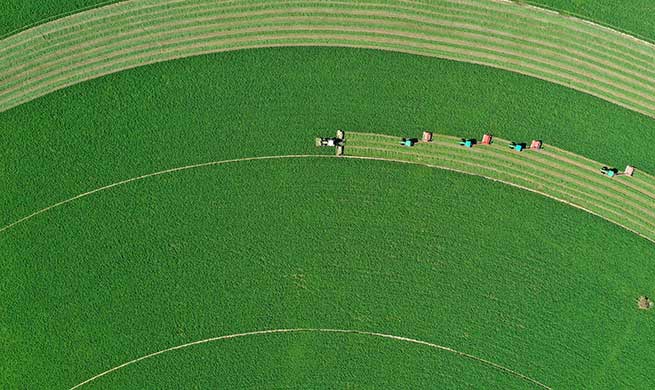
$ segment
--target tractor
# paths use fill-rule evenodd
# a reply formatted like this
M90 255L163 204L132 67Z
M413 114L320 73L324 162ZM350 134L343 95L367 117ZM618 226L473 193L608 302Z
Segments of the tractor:
M341 129L337 131L337 135L336 137L332 137L316 138L316 146L319 147L323 146L326 147L336 147L343 146L344 144L344 133Z
M477 144L477 140L472 138L461 138L461 140L459 143L459 145L464 146L468 148L470 148L475 145Z
M527 146L526 143L524 143L510 142L509 147L509 148L519 152L523 151L526 147Z
M618 175L618 169L605 166L603 166L600 170L602 174L604 174L611 178L617 175Z
M411 147L415 145L418 141L418 139L414 138L402 138L400 144L402 146Z
M316 138L316 146L321 146L334 147L338 145L340 141L336 138L332 137L330 138Z

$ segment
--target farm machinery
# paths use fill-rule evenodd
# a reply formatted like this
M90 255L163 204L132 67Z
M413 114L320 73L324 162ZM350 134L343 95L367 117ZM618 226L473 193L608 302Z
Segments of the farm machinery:
M459 145L463 146L467 148L471 148L476 145L478 144L478 143L477 139L473 138L461 138ZM490 133L485 133L482 138L481 145L490 145L492 142L493 137Z
M418 139L414 138L402 138L400 144L401 146L410 147L414 146L418 141Z
M343 155L344 150L345 138L345 132L342 130L338 130L335 137L317 137L315 142L317 147L336 147L336 155L339 156Z
M542 145L543 145L541 140L532 140L530 144L529 148L528 148L526 143L521 143L513 142L513 141L508 144L509 148L514 150L520 152L527 149L538 151L542 149Z
M619 173L618 169L610 167L604 166L600 169L600 170L602 174L603 174L611 178L619 174Z
M509 148L519 152L523 151L526 147L527 146L526 143L521 143L513 142L513 141L508 144Z
M617 176L626 176L630 177L634 175L635 171L635 167L630 165L627 165L624 171L620 172L617 168L604 166L600 169L601 173L611 178Z

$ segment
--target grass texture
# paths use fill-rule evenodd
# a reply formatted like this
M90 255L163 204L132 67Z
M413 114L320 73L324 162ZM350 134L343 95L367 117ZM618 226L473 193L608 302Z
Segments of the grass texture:
M1 375L8 387L68 388L102 371L151 352L195 340L258 329L317 327L369 330L411 337L444 345L500 363L555 388L643 388L652 383L647 371L633 369L651 364L655 358L642 336L653 331L652 313L637 310L635 299L640 294L652 295L651 244L611 224L552 200L483 179L432 169L381 162L319 159L240 163L164 176L103 192L47 214L0 236L0 250L5 258L2 285L4 305L1 319L6 360ZM317 363L326 371L308 377L302 344L313 350L332 345L337 352L344 339L308 336L297 340L243 338L237 355L218 346L171 354L135 365L115 379L105 377L109 389L114 383L129 388L129 376L143 366L142 379L153 373L164 388L194 381L199 368L220 367L215 374L243 384L271 377L286 385L303 381L307 387L322 387L332 378L345 382L350 359L340 359L328 350ZM461 384L450 369L463 363L419 349L404 355L402 367L415 367L405 377L418 387L447 387ZM364 338L355 370L373 369L372 388L401 383L394 370L378 370L378 363L398 360L396 348L415 349ZM463 379L472 386L495 382L513 389L526 387L468 361ZM237 381L251 374L251 361L274 342L283 343L267 352L280 355L278 366L259 368L249 382ZM220 359L239 359L250 356L243 364L220 364Z
M0 0L0 36L5 37L34 26L66 16L78 12L116 2L118 0L68 0L64 1L58 0Z
M9 387L67 388L108 368L159 349L212 336L273 327L322 326L381 331L439 343L496 361L557 388L652 388L645 369L655 358L642 337L653 331L652 313L636 311L634 299L641 294L652 295L652 245L602 220L539 196L480 179L431 169L378 162L311 160L242 163L164 176L98 194L43 215L0 235L3 279L0 288L5 303L0 314L6 364L0 365L0 377ZM480 66L388 53L334 49L305 48L227 53L166 63L109 76L67 89L0 114L3 160L2 182L10 183L0 197L6 223L65 198L122 179L185 164L255 155L323 152L312 147L312 137L342 128L402 135L428 128L454 135L480 135L484 130L508 138L537 138L614 165L629 163L651 169L650 148L638 138L654 126L651 119L551 83ZM245 339L167 355L103 378L92 388L179 388L193 382L199 386L259 387L272 382L288 387L486 387L523 388L525 384L488 368L431 351L352 336L306 335Z
M258 47L306 45L347 46L397 51L482 64L529 75L577 89L649 116L655 116L655 67L655 46L589 23L512 3L471 0L463 3L446 0L427 3L393 0L378 3L356 2L297 1L287 2L243 1L224 3L198 2L152 1L128 1L76 14L4 39L0 43L0 110L5 110L58 89L110 73L150 63L213 52Z

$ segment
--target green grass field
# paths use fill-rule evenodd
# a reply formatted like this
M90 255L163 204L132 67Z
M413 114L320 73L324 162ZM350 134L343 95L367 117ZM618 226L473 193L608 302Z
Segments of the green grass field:
M0 297L0 352L7 358L0 365L0 387L68 389L116 366L164 349L210 338L258 330L305 328L351 329L411 338L469 354L473 358L411 342L351 333L307 332L254 335L199 344L136 362L77 388L85 389L274 388L377 388L640 389L654 386L647 369L655 360L646 336L654 330L653 313L636 309L638 295L655 296L652 270L653 244L609 222L543 196L484 179L425 167L394 163L330 158L333 151L314 148L314 136L333 134L337 128L397 136L418 135L424 128L449 135L478 137L487 130L504 139L537 139L619 168L628 164L655 173L651 150L643 136L655 130L655 122L648 117L572 89L522 75L476 65L397 53L339 48L275 48L213 54L156 64L109 75L67 88L0 113L1 165L0 228L49 205L112 183L171 168L236 158L297 154L309 157L227 163L178 171L120 185L67 203L0 232ZM636 192L649 212L652 196ZM626 217L642 218L621 204ZM360 136L361 147L378 141ZM621 202L614 193L603 202Z
M483 180L428 169L381 163L306 161L242 163L150 179L90 196L34 218L3 233L1 251L9 256L3 287L13 308L33 307L31 312L5 311L3 322L14 363L3 376L14 384L46 362L59 374L34 374L34 387L71 386L115 365L170 346L199 339L264 328L314 326L370 329L423 339L485 357L561 389L596 380L596 388L646 384L648 378L619 374L651 356L646 352L633 355L636 328L646 331L650 314L635 311L635 296L650 293L649 273L634 265L647 261L652 250L647 242L595 217L535 195ZM353 50L304 48L248 51L187 59L117 74L55 93L2 114L6 144L13 145L5 163L13 166L4 180L25 185L3 194L9 221L73 195L126 178L176 166L253 155L314 153L313 136L342 127L397 134L429 127L454 134L485 129L493 122L496 135L528 137L534 133L523 118L543 124L538 136L548 140L560 134L592 132L586 120L557 122L559 102L576 103L581 112L600 118L625 121L615 129L638 128L643 117L588 96L530 78L481 67L404 55ZM640 150L628 142L619 150L592 137L566 145L597 158L625 156ZM429 384L457 385L450 373L440 375L408 375L420 387ZM491 378L489 384L517 380L469 363L471 375ZM142 363L122 373L101 378L110 387L126 382ZM157 378L162 387L175 388L175 380L192 380L195 370L186 376ZM164 369L156 359L145 364L143 379ZM283 372L304 372L302 359L289 359ZM300 274L317 284L308 296L298 285ZM426 363L446 370L453 359L440 356ZM325 374L347 383L343 366ZM396 383L390 374L379 376L371 386ZM474 311L461 304L443 305L468 298L475 300ZM185 359L186 353L164 357L163 365ZM71 300L54 314L51 306L66 297ZM576 349L564 348L563 340L582 343ZM282 385L305 380L281 376ZM443 74L449 77L420 78L418 74ZM41 291L38 297L15 292L22 291ZM30 164L19 164L20 156L29 156ZM337 169L345 178L334 175L320 175ZM507 388L522 388L521 383L507 382ZM648 161L646 150L633 157ZM510 210L524 210L518 221ZM321 101L309 98L320 88ZM220 345L200 348L221 352ZM335 253L329 248L348 241ZM362 341L374 349L379 341ZM338 218L324 210L340 210ZM455 107L451 110L434 110L430 107ZM321 348L320 337L310 349ZM263 369L261 381L272 376ZM400 282L390 289L389 278ZM74 346L77 355L63 352ZM225 299L194 300L204 296ZM265 69L276 69L262 78Z
M169 175L104 192L47 214L2 235L0 245L8 259L4 271L5 322L30 325L5 327L5 356L12 356L2 375L11 383L27 383L29 388L68 387L116 365L157 350L195 340L251 330L296 327L324 327L378 331L431 341L497 362L558 389L596 382L594 388L641 387L648 383L647 373L624 376L627 368L649 363L652 356L634 335L652 331L652 315L636 310L635 295L652 293L650 270L639 266L650 259L653 245L611 224L542 197L480 179L424 168L324 159L318 160L241 163ZM415 378L420 387L454 384L445 376L425 373ZM303 370L302 353L284 363L290 366L280 383L292 383L294 370ZM450 358L438 356L428 363L448 372ZM243 354L258 354L259 340L245 342ZM178 373L170 381L193 381L192 371ZM188 353L173 353L163 361L186 361ZM222 377L246 376L247 363L241 372L224 371ZM377 383L393 383L390 370ZM347 366L324 364L340 374ZM503 384L504 373L486 373ZM377 365L378 360L370 356L360 364ZM145 366L161 371L155 358ZM519 219L507 208L526 211ZM368 348L376 348L379 340L367 340ZM468 362L473 371L485 369ZM320 336L312 348L323 346ZM516 383L509 388L528 388Z

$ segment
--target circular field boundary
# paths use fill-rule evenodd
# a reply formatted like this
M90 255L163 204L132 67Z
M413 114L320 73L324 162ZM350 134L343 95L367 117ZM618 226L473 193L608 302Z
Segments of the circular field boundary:
M421 345L447 352L472 360L516 377L544 389L552 390L552 388L528 376L489 360L444 346L421 340L400 336L382 333L358 330L342 329L316 328L293 328L289 329L279 329L263 330L213 337L184 344L172 347L142 356L107 370L92 377L70 388L69 390L75 390L102 377L128 366L139 362L148 359L170 352L198 345L224 340L254 336L288 333L323 333L360 335L387 339Z
M464 148L456 146L454 142L439 144L439 139L454 141L455 137L436 135L434 145L419 143L417 150L421 149L427 153L408 152L391 140L399 137L378 134L347 132L347 154L339 157L332 155L305 154L250 157L208 162L172 168L135 177L120 181L85 192L43 208L0 228L0 234L39 215L82 198L123 185L153 177L194 169L240 162L283 159L322 158L338 158L381 161L417 165L480 177L541 195L597 216L649 241L655 243L655 220L649 216L643 218L640 211L628 213L625 207L612 208L608 200L620 201L622 196L632 195L638 208L655 211L655 178L642 172L639 177L625 179L637 179L629 186L603 177L608 188L598 190L599 182L591 180L581 184L572 172L583 166L579 161L585 161L587 171L596 169L600 163L555 148L541 157L559 162L561 171L572 176L561 179L561 174L540 168L524 153L525 159L501 147L474 155ZM501 148L509 158L499 158ZM424 149L442 146L440 151ZM522 174L507 173L515 170ZM562 160L562 154L568 158ZM545 164L542 160L536 164ZM550 185L544 187L544 181Z
M495 137L493 145L480 145L470 148L460 146L458 137L435 134L432 143L420 142L410 149L399 145L400 137L351 131L347 134L346 151L349 157L417 164L483 177L548 197L602 218L655 243L655 177L640 171L632 177L621 175L611 179L601 174L600 169L604 164L571 153L544 143L543 149L516 152L508 148L509 141Z

